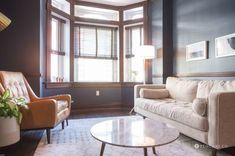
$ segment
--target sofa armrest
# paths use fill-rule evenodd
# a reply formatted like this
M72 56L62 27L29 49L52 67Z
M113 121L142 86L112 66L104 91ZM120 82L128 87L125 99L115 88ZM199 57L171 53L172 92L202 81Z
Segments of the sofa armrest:
M208 109L208 119L209 125L208 140L208 144L213 147L217 149L225 148L228 147L235 146L235 96L235 92L218 92L210 94L209 98Z
M134 88L134 99L141 97L140 96L140 94L139 93L141 88L152 89L165 89L165 84L144 84L146 85L142 84L144 85L135 85Z
M53 99L44 99L46 100L33 101L35 102L28 103L26 108L23 107L21 110L23 117L22 121L21 126L22 129L26 129L43 128L48 128L53 127L56 125L57 109L57 105L55 100Z

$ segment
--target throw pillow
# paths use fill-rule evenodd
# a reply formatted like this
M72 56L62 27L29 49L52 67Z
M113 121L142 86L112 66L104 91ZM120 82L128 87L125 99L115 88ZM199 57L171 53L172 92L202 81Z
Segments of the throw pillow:
M141 88L140 91L140 96L141 98L156 99L168 98L169 97L169 93L167 89L151 89Z
M192 106L193 111L199 115L202 116L206 116L207 114L207 104L208 102L206 98L197 98L195 99L194 100Z

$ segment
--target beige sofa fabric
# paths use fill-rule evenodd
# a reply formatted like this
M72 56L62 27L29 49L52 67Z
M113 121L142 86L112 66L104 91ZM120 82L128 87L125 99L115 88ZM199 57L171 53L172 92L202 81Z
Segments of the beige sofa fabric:
M214 81L213 88L212 86L211 93L217 92L228 91L235 91L235 81Z
M208 99L210 93L213 86L214 82L213 80L207 80L203 81L200 81L198 84L197 93L196 97L199 98L204 98Z
M209 100L208 114L209 128L209 132L208 139L209 145L213 147L218 149L223 148L234 146L235 146L235 92L214 92L216 93L211 93Z
M192 106L193 111L199 115L202 116L206 116L207 114L207 106L208 100L204 98L197 98L195 99L194 100Z
M206 144L208 143L208 132L201 131L199 130L184 124L180 122L177 122L173 120L149 111L147 110L145 110L139 107L135 107L135 111L142 115L155 120L160 120L158 121L163 122L171 125L178 129L180 132L181 133L191 137L202 142Z
M140 93L139 95L140 92L141 87L142 88L153 89L165 89L165 84L148 84L142 85L143 84L139 85L135 85L134 88L134 97L136 98L140 97Z
M183 80L178 78L172 77L168 77L166 83L166 88L169 92L171 98L182 101L189 102L193 102L193 101L196 97L197 89L198 85L198 81L187 80Z
M159 119L164 122L174 125L180 132L200 141L205 143L217 149L235 146L235 81L213 81L211 80L201 81L183 80L176 78L171 77L167 79L166 88L169 92L171 98L159 99L154 99L140 98L139 92L141 88L150 88L163 89L165 85L139 85L135 87L135 111L147 117L154 119ZM208 101L207 106L207 116L201 116L198 114L205 114L203 113L195 113L192 102L196 98L203 98Z
M141 98L156 99L168 98L169 97L169 93L167 89L153 89L141 88L140 91L140 96Z
M181 101L177 101L173 99L167 98L169 99L158 99L152 100L154 99L147 99L139 98L137 99L136 100L135 107L138 107L145 110L162 116L173 120L184 124L202 131L208 131L208 123L207 118L201 116L193 112L192 108L192 104L190 103L185 102Z

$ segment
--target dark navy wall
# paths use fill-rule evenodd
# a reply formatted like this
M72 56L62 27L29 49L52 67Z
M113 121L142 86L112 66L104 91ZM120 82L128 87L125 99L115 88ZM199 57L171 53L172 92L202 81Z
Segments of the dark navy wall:
M72 108L74 109L85 108L91 108L106 107L110 107L120 105L122 104L121 92L121 88L119 87L108 87L110 88L104 87L93 87L89 86L89 87L67 88L45 89L44 89L43 93L45 97L46 96L61 94L69 94L72 96L72 100L75 102L72 104ZM99 90L100 92L100 96L96 96L96 90Z
M162 83L163 81L162 77L163 71L163 43L162 39L163 35L163 0L151 0L151 5L152 14L151 18L152 24L152 44L155 46L156 50L156 59L154 59L152 63L153 67L152 66L153 72L153 83Z
M235 33L235 0L173 0L173 30L174 62L173 66L175 74L189 73L208 72L216 72L235 71L235 56L219 58L215 58L215 38L233 33ZM205 40L209 40L209 58L206 60L187 62L185 60L185 45Z
M151 0L151 5L152 15L151 19L152 23L152 43L155 47L156 49L156 59L153 60L153 82L156 83L164 83L167 77L172 75L173 69L172 60L173 56L173 52L172 27L172 0Z
M0 11L12 20L12 22L9 27L0 33L0 70L20 71L24 73L30 84L33 88L35 92L39 95L40 85L39 81L40 77L39 64L39 41L40 19L39 21L40 15L40 0L19 0L21 1L13 0L0 0Z

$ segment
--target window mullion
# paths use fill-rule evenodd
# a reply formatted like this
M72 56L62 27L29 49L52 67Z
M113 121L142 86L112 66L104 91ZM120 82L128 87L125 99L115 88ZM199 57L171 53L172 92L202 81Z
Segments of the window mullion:
M78 56L82 55L81 54L81 27L79 25L78 29L79 27L78 32L78 36L79 34L78 39L79 40L78 43L79 41L78 45L79 43L78 47L79 45L78 49L79 47L78 52Z
M114 44L113 39L114 33L113 35L114 31L112 28L111 33L111 58L115 57L114 56Z
M96 26L95 30L96 28L96 57L98 57L98 31Z
M132 37L132 33L133 29L131 28L130 27L129 37L130 41L129 39L130 43L129 41L130 45L129 44L130 51L130 55L131 57L133 53L132 52L133 48L132 50L132 41L133 41Z

